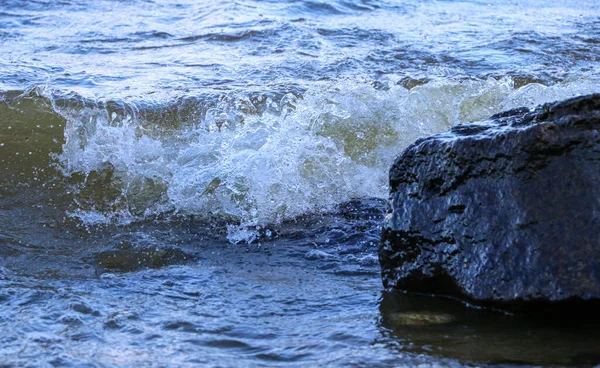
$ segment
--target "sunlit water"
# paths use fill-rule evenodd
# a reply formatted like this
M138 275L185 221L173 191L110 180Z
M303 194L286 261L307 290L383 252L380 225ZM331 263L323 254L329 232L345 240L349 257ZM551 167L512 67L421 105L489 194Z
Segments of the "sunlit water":
M453 301L382 292L376 254L381 216L386 211L387 174L394 157L417 138L441 132L458 123L485 119L500 111L600 91L600 3L593 1L193 1L97 1L93 2L0 0L0 366L35 366L427 366L577 364L587 365L600 363L600 338L595 324L540 321L471 308Z

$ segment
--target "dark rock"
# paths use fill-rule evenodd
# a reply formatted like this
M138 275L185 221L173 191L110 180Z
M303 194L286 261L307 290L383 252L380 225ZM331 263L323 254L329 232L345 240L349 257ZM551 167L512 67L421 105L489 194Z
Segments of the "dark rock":
M485 122L459 125L448 133L419 140L404 151L396 160L390 171L391 211L385 219L379 253L384 286L393 289L453 296L483 304L503 307L590 302L597 303L600 299L600 93L541 106L532 111L522 108L495 115Z

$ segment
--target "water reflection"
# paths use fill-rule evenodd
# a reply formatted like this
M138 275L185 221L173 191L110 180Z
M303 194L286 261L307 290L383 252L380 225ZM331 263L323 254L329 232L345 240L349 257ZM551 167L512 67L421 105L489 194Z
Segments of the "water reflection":
M424 296L384 292L379 308L381 315L381 326L385 333L401 342L399 350L429 354L477 364L556 365L592 365L600 363L600 321L574 320L568 316L563 319L538 318L534 315L516 315L471 307L454 300Z

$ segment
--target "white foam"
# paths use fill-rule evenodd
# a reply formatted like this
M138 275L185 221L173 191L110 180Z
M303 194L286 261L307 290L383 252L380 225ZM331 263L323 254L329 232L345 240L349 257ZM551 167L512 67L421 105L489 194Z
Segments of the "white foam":
M85 222L129 220L167 212L224 218L230 223L230 241L252 240L256 235L255 227L269 223L276 224L303 214L330 211L339 203L355 198L387 197L388 170L395 156L419 137L442 132L458 122L482 120L495 113L523 105L527 106L598 91L597 81L574 81L550 87L534 84L515 89L510 78L499 80L465 80L439 79L408 90L396 84L386 90L376 90L368 83L346 81L335 84L324 84L306 92L300 100L287 95L276 107L280 112L253 113L209 111L201 121L182 122L181 127L166 133L152 134L142 128L142 122L130 117L117 117L92 109L61 111L68 119L63 150L59 158L65 175L80 173L85 175L108 168L115 171L113 185L120 187L121 195L113 212L92 216L95 206L72 212Z

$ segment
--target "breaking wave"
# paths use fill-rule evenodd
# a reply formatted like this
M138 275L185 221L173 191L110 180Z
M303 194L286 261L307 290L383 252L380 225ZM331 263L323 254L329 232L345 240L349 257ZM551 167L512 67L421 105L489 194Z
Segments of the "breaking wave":
M483 80L442 78L428 81L407 81L390 77L384 84L350 81L320 83L305 91L286 91L279 93L209 93L205 95L185 96L169 101L132 101L90 100L38 87L21 94L4 94L5 111L43 106L56 115L30 127L32 131L59 127L61 136L46 137L47 149L37 143L41 162L11 168L20 171L48 166L56 170L61 190L70 194L65 212L88 227L103 224L124 224L150 218L193 215L207 221L217 220L227 224L230 242L251 241L256 238L262 225L277 224L305 214L330 212L343 202L358 198L386 198L388 193L387 180L388 170L395 156L419 137L443 132L456 123L482 120L500 111L521 106L528 106L598 91L598 81L576 80L550 86L532 83L517 87L510 77ZM15 145L8 134L0 134L5 155L25 155L29 148ZM56 181L56 179L36 176L37 180Z

